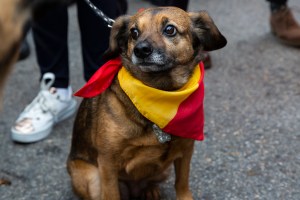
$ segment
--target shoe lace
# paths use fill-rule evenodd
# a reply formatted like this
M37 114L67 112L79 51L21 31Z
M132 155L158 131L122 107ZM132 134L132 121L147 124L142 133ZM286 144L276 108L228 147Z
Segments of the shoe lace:
M54 82L55 78L54 74L50 73L45 73L47 74L44 74L42 79L41 82L41 89L37 96L34 99L25 109L25 112L30 116L35 117L36 114L41 113L39 112L45 113L49 112L50 114L54 115L55 109L54 111L55 106L55 102L54 99L58 99L58 95L56 94L51 94L50 92L50 88Z
M36 97L25 109L25 110L29 115L34 116L36 115L34 114L41 113L39 112L45 113L49 112L50 114L54 115L54 101L51 101L49 98L50 95L56 95L54 94L50 94L50 92L46 90L43 90L39 92L39 93ZM56 96L54 96L50 98L54 98Z

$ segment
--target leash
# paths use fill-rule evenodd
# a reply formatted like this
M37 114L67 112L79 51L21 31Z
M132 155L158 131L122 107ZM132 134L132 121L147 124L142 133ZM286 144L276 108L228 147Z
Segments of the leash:
M88 5L94 12L94 13L107 23L107 25L110 29L115 21L114 20L110 18L106 15L99 9L89 0L84 0Z

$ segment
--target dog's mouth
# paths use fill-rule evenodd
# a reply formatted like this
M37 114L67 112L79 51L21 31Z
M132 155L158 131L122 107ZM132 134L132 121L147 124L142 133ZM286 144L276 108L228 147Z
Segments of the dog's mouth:
M148 57L144 58L139 58L133 54L132 56L132 60L133 64L140 68L141 71L146 72L159 72L166 71L172 68L172 64L171 63L165 56L152 54Z

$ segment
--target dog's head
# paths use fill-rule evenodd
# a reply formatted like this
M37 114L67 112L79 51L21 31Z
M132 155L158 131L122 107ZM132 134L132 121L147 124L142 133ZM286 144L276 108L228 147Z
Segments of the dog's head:
M131 74L146 84L164 90L174 90L179 88L186 83L196 65L201 59L201 53L204 51L212 51L224 47L227 43L225 37L221 34L208 14L204 11L192 13L188 13L178 8L172 7L160 7L147 9L132 16L123 16L117 19L112 28L110 43L108 54L113 55L121 55L122 59L124 65Z

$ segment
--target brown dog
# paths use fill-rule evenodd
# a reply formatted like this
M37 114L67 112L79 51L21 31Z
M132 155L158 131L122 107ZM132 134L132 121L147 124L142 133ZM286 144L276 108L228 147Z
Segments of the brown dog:
M193 200L192 194L189 188L189 167L193 152L194 140L171 135L171 141L164 143L159 142L154 132L153 123L140 113L122 89L116 76L111 85L102 94L92 98L84 99L79 109L75 123L73 133L72 148L67 162L68 170L72 180L73 189L81 198L93 200L146 199L161 199L157 183L166 179L168 170L174 162L176 177L175 187L177 200ZM133 16L123 16L117 19L112 28L109 51L111 55L121 55L122 64L131 75L146 85L160 90L171 91L177 90L188 82L197 64L201 59L201 52L223 48L226 44L226 40L221 34L207 13L203 12L187 13L180 9L172 7L148 9Z

